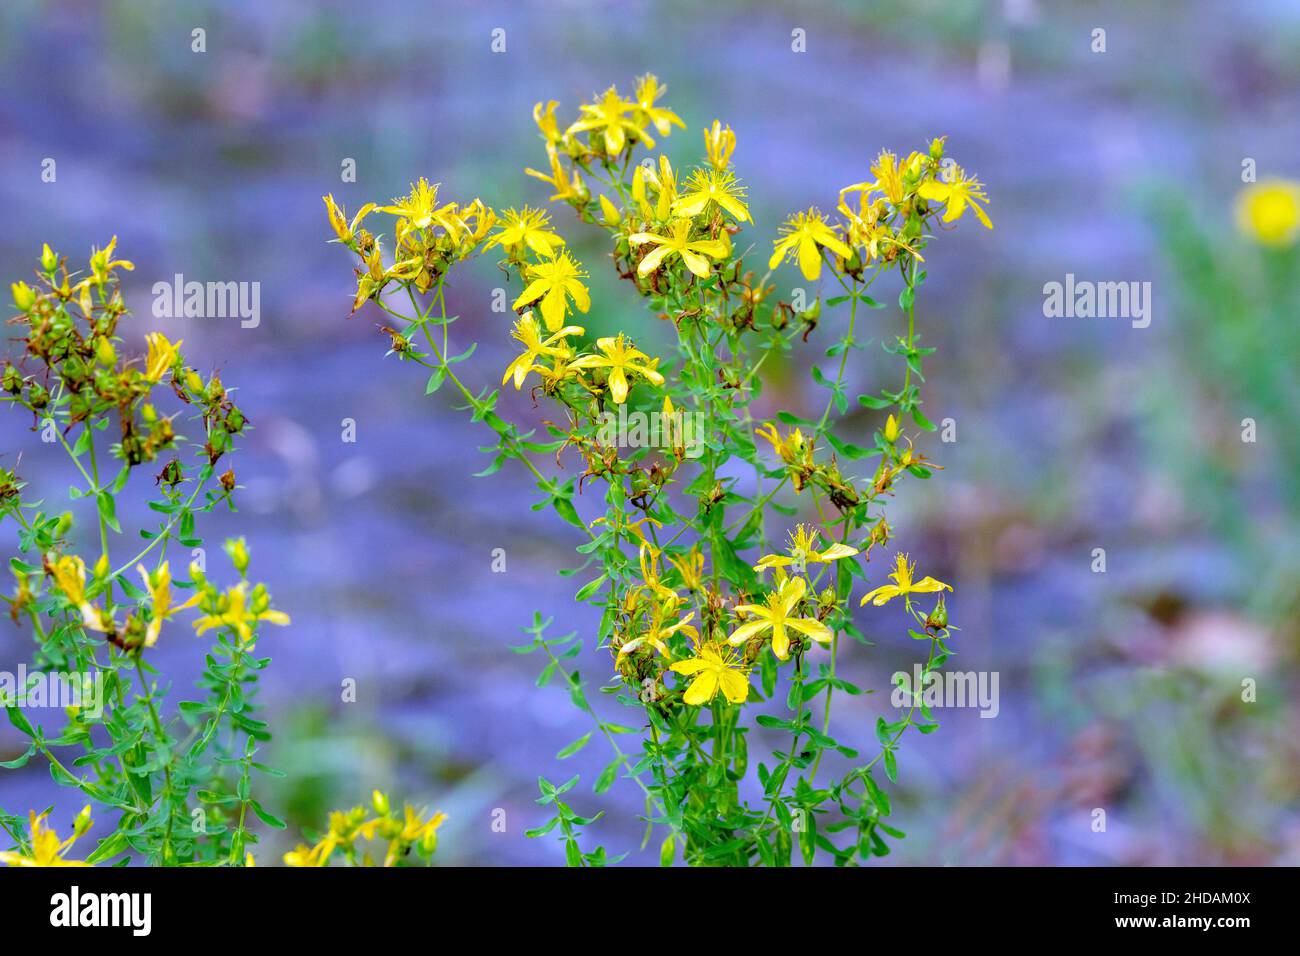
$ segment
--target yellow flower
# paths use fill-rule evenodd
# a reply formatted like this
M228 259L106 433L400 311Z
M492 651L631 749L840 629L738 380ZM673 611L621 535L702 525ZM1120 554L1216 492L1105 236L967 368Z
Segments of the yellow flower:
M545 105L541 102L536 103L533 110L533 117L544 138L548 144L558 143L561 139L555 115L555 111L559 104L556 100L546 101Z
M95 283L100 286L104 285L113 269L120 267L128 271L134 271L134 263L124 260L112 260L112 255L118 238L114 236L105 248L101 250L97 248L93 249L90 259L90 264Z
M666 220L677 197L676 177L667 156L660 155L658 172L651 166L638 164L633 176L632 191L632 198L639 206L647 219ZM654 208L649 205L646 188L647 182L655 187L657 195L656 204Z
M502 385L513 377L516 389L520 390L529 372L536 368L540 372L544 371L534 365L540 356L566 358L572 354L565 341L566 336L584 333L584 329L576 326L566 326L543 339L538 325L530 310L517 321L511 334L524 348L524 352L508 366L502 380Z
M418 843L425 854L433 854L437 844L437 830L448 817L443 813L436 813L426 819L410 805L404 807L404 820L401 831L390 841L384 864L388 868L399 861L405 848Z
M681 575L684 587L689 591L696 592L702 590L704 555L697 546L694 546L683 556L667 555L668 561Z
M487 248L499 245L509 252L517 251L524 245L537 254L547 258L553 257L556 247L565 245L565 240L556 233L546 228L549 224L549 213L544 210L535 210L526 206L522 210L508 209L503 212L499 221L499 228L488 243Z
M637 270L640 275L647 275L655 270L670 253L678 255L692 273L701 278L706 278L711 275L711 267L705 255L716 259L726 256L729 250L726 243L720 240L708 239L690 240L689 235L692 228L692 221L686 217L672 220L669 236L661 236L647 232L639 232L629 236L628 241L633 244L651 243L658 246L642 259Z
M579 109L584 116L570 126L566 133L590 131L602 133L603 150L607 156L615 156L622 152L629 137L640 137L647 147L654 147L654 141L646 135L641 125L628 114L638 109L637 104L626 101L612 85L597 102L583 105Z
M744 189L737 184L733 173L719 169L700 170L693 172L687 183L684 195L672 204L673 215L697 216L707 209L710 203L716 204L739 221L750 221L750 215L743 201Z
M790 535L790 546L787 550L788 556L776 555L765 555L754 568L757 572L771 568L793 567L796 573L803 573L809 563L830 563L857 554L857 549L841 543L834 543L824 551L815 550L818 532L808 525L800 524Z
M819 247L825 247L844 259L851 258L852 252L826 222L822 214L813 207L806 212L794 214L788 218L781 228L782 237L774 241L774 252L769 262L769 269L774 269L784 259L789 258L792 253L796 254L801 272L807 281L816 281L820 276L822 261Z
M568 309L569 298L584 314L590 309L590 296L587 288L580 280L587 276L578 262L571 257L567 251L561 250L557 255L545 261L530 265L527 270L527 276L532 280L515 301L512 307L517 310L540 299L542 316L549 331L556 332L561 328Z
M711 165L717 170L725 169L728 165L736 144L736 137L730 126L722 127L720 120L715 120L711 127L703 131L707 156Z
M1236 217L1239 228L1247 236L1264 245L1281 248L1293 244L1300 233L1300 182L1283 179L1270 179L1249 186L1240 193L1236 205Z
M968 206L972 209L979 220L987 228L992 229L993 225L985 211L979 206L976 200L987 202L987 195L983 189L983 183L972 177L968 177L960 167L954 167L951 172L951 182L945 182L936 180L922 183L918 190L918 195L928 200L946 203L946 209L942 218L944 222L952 222L960 218Z
M574 196L580 195L582 190L582 182L579 174L575 169L571 182L560 161L558 152L553 144L547 143L547 153L551 171L549 175L531 168L526 168L524 173L552 185L556 191L549 199L554 200L566 200Z
M626 399L629 389L628 374L639 375L658 387L664 384L663 376L655 370L658 360L649 358L646 354L638 350L621 333L616 337L606 337L598 339L596 345L604 355L584 355L570 363L569 367L574 369L589 368L609 368L608 385L615 404L622 404Z
M327 207L327 211L331 225L342 242L347 243L353 239L356 231L366 216L376 208L376 203L366 203L349 223L344 213L336 203L331 193L322 197Z
M783 438L773 423L766 423L755 430L756 434L766 439L780 458L787 464L802 464L811 462L812 441L806 441L800 429L796 428Z
M200 598L197 593L182 605L172 606L171 579L168 561L163 561L152 577L141 563L136 567L150 596L152 608L152 618L146 631L144 646L152 647L156 644L163 622L178 612L196 604Z
M398 216L410 227L425 229L439 225L456 240L467 228L457 213L455 202L437 206L437 195L441 184L431 184L422 176L418 182L411 185L411 191L407 196L394 198L390 206L379 207L379 211ZM404 227L399 223L398 233L405 232Z
M794 610L804 596L807 585L802 577L793 577L785 580L768 594L765 605L740 605L735 608L738 615L750 616L757 619L740 625L728 638L730 644L739 645L767 630L771 630L772 649L777 658L783 661L788 659L790 639L787 628L803 634L823 644L831 643L833 634L829 627L817 619L793 617Z
M945 590L953 590L951 586L928 576L918 581L913 580L915 565L908 562L908 555L899 552L896 557L896 570L889 575L895 583L891 585L884 585L869 592L862 598L861 605L865 606L869 601L879 607L896 597L903 596L908 600L906 596L912 593L925 593Z
M671 659L672 655L666 643L667 638L680 632L690 635L693 640L698 638L698 631L691 623L695 612L687 613L684 617L669 625L665 623L677 610L680 600L675 594L671 598L658 601L654 604L651 614L651 619L643 633L625 643L619 648L618 657L621 658L647 644L654 648L665 657Z
M57 585L71 603L80 607L85 601L86 565L78 555L64 555L53 561L51 568L53 576Z
M667 90L667 86L662 86L653 74L647 74L637 79L635 94L637 110L645 121L653 123L660 135L668 136L673 125L685 129L685 122L670 109L655 106L655 101ZM648 146L654 145L648 142Z
M67 841L60 841L56 832L43 824L47 814L30 813L29 822L29 852L0 852L0 863L10 867L84 867L90 865L84 862L64 859L64 855L72 845L90 826L89 807L85 807L78 819L78 825L74 827L74 834Z
M720 689L729 703L740 704L746 700L750 689L745 668L741 665L737 654L734 650L714 642L708 642L698 648L695 657L671 664L670 670L685 676L696 675L682 698L689 705L698 706L712 701Z
M331 835L326 837L314 846L310 848L303 844L299 844L295 850L284 853L283 860L286 866L297 868L320 868L325 866L339 842Z
M280 611L267 608L257 611L250 610L248 601L247 582L242 582L225 592L216 611L207 614L194 622L196 634L202 634L213 628L229 627L237 633L243 642L251 641L254 624L262 620L282 627L290 623L290 616Z
M146 336L147 351L145 377L149 381L155 383L160 382L165 373L175 366L178 358L178 349L183 343L182 339L173 344L161 332L153 332Z

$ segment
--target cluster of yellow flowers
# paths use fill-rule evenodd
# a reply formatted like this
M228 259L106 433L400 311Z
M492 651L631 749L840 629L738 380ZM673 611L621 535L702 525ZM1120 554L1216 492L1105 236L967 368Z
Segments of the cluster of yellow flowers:
M147 604L142 601L120 625L112 608L98 605L91 600L92 595L106 590L110 576L107 561L101 557L89 579L85 562L79 555L47 555L44 569L70 607L78 611L86 628L105 634L107 640L124 650L132 651L155 646L163 623L181 611L197 606L202 613L192 624L198 635L215 628L231 628L243 644L251 646L255 626L261 621L282 626L290 623L289 616L270 607L270 596L262 583L251 587L246 579L223 591L209 582L198 564L192 564L189 570L196 590L192 597L180 604L174 603L169 562L164 559L152 573L142 565L136 565L147 594ZM242 579L248 567L248 556L244 538L227 540L226 550ZM27 587L26 576L20 576L20 587ZM35 598L28 590L24 603Z
M791 532L786 553L765 555L754 567L756 572L775 571L775 582L759 604L737 600L730 612L733 622L728 636L702 640L692 612L678 616L689 600L671 585L673 573L661 574L658 563L663 551L643 539L640 550L641 582L627 593L616 648L616 663L629 682L645 686L662 681L665 672L658 666L656 654L668 662L667 669L692 679L682 697L687 705L708 704L721 692L730 703L741 704L749 698L748 670L766 646L781 663L803 649L805 638L825 646L831 643L834 633L824 620L841 606L834 588L817 589L810 566L831 564L860 554L857 548L837 542L822 546L820 531L801 523ZM692 592L711 618L724 619L727 599L705 581L703 552L694 547L684 553L665 555L675 571L677 587ZM890 577L894 583L872 589L859 603L880 606L901 596L911 610L910 595L952 590L951 586L928 576L917 580L914 565L900 552ZM672 645L681 645L675 634L691 638L690 654L680 660Z
M376 789L372 795L371 808L357 806L347 811L336 811L330 814L328 831L312 846L301 844L282 858L287 866L303 868L325 867L336 854L341 855L349 865L367 867L377 865L361 842L386 841L381 865L387 867L397 866L404 862L412 851L425 858L432 856L437 846L437 831L447 817L442 813L425 814L406 804L401 815L394 811L386 794Z

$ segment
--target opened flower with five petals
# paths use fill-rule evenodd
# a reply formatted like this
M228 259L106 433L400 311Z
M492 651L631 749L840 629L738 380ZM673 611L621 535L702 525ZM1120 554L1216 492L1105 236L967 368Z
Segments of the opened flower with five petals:
M541 300L540 309L547 328L552 333L561 329L570 301L583 313L589 312L591 302L588 290L581 280L587 276L578 263L566 250L561 250L553 257L529 266L527 272L530 282L517 298L511 308L517 309Z
M913 593L927 593L945 590L953 590L951 586L928 576L918 581L914 581L915 563L909 563L907 554L899 552L896 557L896 569L889 575L895 583L891 585L884 585L871 591L864 596L860 603L864 607L869 601L878 607L897 597L901 596L910 601L907 596Z
M738 185L733 174L728 171L714 168L706 170L695 170L686 182L682 196L673 203L672 210L674 215L694 217L705 211L711 204L715 204L739 221L750 222L749 210L743 201L745 189Z
M853 253L826 221L822 213L811 207L808 211L794 214L787 219L780 230L782 236L774 241L774 252L769 262L769 268L773 269L785 259L795 256L805 280L816 281L820 276L822 261L820 249L824 247L843 259L850 259Z
M689 236L692 228L692 221L687 218L678 218L670 224L670 236L661 236L646 232L641 232L630 235L627 240L633 244L651 243L658 246L644 257L638 267L637 272L643 276L653 272L669 254L677 254L693 274L701 278L706 278L711 275L711 267L706 256L717 259L725 257L729 251L727 243L719 239L703 239L691 240Z
M597 102L580 106L583 116L568 128L567 133L590 132L601 134L605 155L612 156L620 154L629 138L641 138L647 147L653 148L654 140L645 134L643 126L630 114L639 109L638 105L624 99L612 85Z
M975 178L967 176L960 167L954 167L950 173L950 181L935 180L923 183L918 190L918 194L924 199L946 203L946 208L942 218L945 223L952 222L960 218L969 205L985 228L992 229L993 225L985 211L980 206L976 200L987 202L988 198L981 182Z
M788 660L790 640L788 628L824 644L830 644L834 636L832 630L818 619L794 617L795 609L806 593L807 583L800 576L787 579L769 593L764 605L740 605L735 608L737 614L756 618L739 626L727 639L734 647L770 629L773 652L780 661Z
M616 337L606 337L598 339L596 345L603 355L583 355L569 364L569 369L596 368L605 368L609 369L608 382L611 396L616 404L624 404L629 390L628 374L640 376L655 386L663 386L664 377L654 369L659 359L652 359L638 349L621 333Z
M536 210L526 206L519 210L506 209L497 221L498 230L487 243L486 248L499 245L508 252L518 251L525 246L538 255L547 258L553 257L556 248L565 244L565 239L547 228L549 224L549 213L544 210Z
M710 703L720 689L729 702L735 704L743 703L748 697L750 688L745 669L741 664L737 653L729 647L709 641L698 648L694 657L673 663L670 669L681 675L695 678L685 692L683 699L688 705L697 706Z
M531 310L517 320L511 334L524 348L524 352L509 364L502 379L503 385L513 377L516 389L520 390L529 372L534 370L545 371L535 364L539 357L566 358L573 354L565 340L567 336L584 334L585 329L577 326L566 326L544 338Z
M808 525L800 524L790 535L790 546L787 550L787 556L771 554L762 557L758 564L754 565L754 570L763 571L769 568L781 568L792 567L796 573L802 573L808 564L817 563L829 563L858 554L858 549L841 543L834 543L823 551L816 550L818 532Z

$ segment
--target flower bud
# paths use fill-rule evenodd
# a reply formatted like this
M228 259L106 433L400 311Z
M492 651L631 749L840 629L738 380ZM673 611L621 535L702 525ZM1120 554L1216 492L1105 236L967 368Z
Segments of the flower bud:
M92 827L93 823L91 816L91 807L86 804L75 819L73 826L74 839L83 836Z
M925 627L938 630L946 629L948 625L948 615L944 597L940 595L935 607L926 618Z
M372 792L372 805L376 814L380 816L387 816L390 811L390 805L388 796L377 789Z
M888 418L883 433L886 441L892 444L896 441L899 435L899 427L897 419L891 414Z
M106 336L97 339L96 348L96 357L98 362L103 366L110 367L115 364L117 357L115 349L110 339Z
M42 254L40 262L42 270L47 273L52 273L57 266L58 262L58 257L51 249L47 242L43 247Z
M109 573L110 567L109 559L107 553L103 553L94 565L93 572L94 577L98 579L102 579Z
M11 284L11 289L14 303L20 312L26 312L32 308L36 301L36 292L24 282L19 281Z
M249 562L249 556L247 551L245 539L241 537L226 540L225 550L236 570L242 575L246 573Z
M621 221L621 214L617 208L604 194L599 196L599 203L602 213L604 225L615 226Z

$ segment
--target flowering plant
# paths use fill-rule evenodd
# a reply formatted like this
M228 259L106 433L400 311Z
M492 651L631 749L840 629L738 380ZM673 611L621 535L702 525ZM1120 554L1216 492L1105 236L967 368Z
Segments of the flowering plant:
M914 447L908 428L935 429L920 407L924 348L917 330L916 295L926 278L923 255L935 229L971 214L990 229L982 185L946 159L943 138L904 157L881 151L866 180L840 188L832 216L813 208L791 215L780 228L762 276L747 267L752 249L740 237L752 223L748 195L733 166L736 135L718 120L704 131L704 161L683 173L663 155L636 158L685 122L659 101L665 88L646 75L629 99L611 87L562 126L554 100L533 110L547 156L542 170L527 169L585 224L607 233L613 268L674 334L669 357L651 355L649 327L587 341L582 317L591 307L587 272L544 210L447 201L425 178L389 205L366 204L350 219L330 195L324 198L337 239L359 258L353 313L368 301L386 311L391 354L428 370L427 394L451 385L472 415L496 434L488 475L513 460L532 473L544 507L582 531L582 566L561 573L586 576L575 598L601 609L596 639L608 655L612 678L601 690L637 714L627 725L600 716L574 666L584 641L546 636L550 621L537 614L521 651L544 655L543 684L558 677L596 727L556 755L567 758L600 734L613 756L593 785L598 794L623 775L644 793L648 841L657 832L662 862L787 865L796 845L807 863L821 853L844 865L889 852L891 802L876 773L897 780L899 741L909 727L929 734L937 725L918 693L899 720L878 719L869 754L831 723L836 698L863 693L836 670L845 638L867 645L851 614L871 554L894 541L885 506L906 478L929 478L938 467ZM472 387L457 369L475 350L453 351L446 287L455 266L487 251L519 282L512 335L520 349L501 380L555 407L543 438L507 420L497 411L499 390ZM855 399L883 418L869 445L853 444L840 430L851 405L847 377L866 313L886 307L868 293L886 275L898 283L903 329L886 349L902 361L901 383ZM918 575L905 554L894 555L890 582L868 591L859 601L911 617L906 632L926 649L925 676L943 665L951 630L943 595L950 585ZM769 372L811 338L832 308L848 313L826 353L834 372L812 367L812 380L828 393L820 414L757 416ZM593 821L568 804L577 777L557 786L542 778L540 803L555 811L531 836L557 832L572 866L609 863L604 848L581 849L582 829ZM801 304L778 297L771 273L790 260L809 284L831 278L836 294ZM603 513L584 521L574 499L594 483ZM383 240L366 227L376 213L391 215ZM565 455L581 469L564 477ZM752 759L755 739L769 752Z
M242 537L224 543L237 582L223 586L209 578L196 517L233 504L236 476L226 463L236 438L251 426L218 375L205 379L161 332L150 333L143 362L123 355L118 328L127 315L117 273L134 269L131 262L114 258L116 239L90 256L89 271L80 277L46 244L38 263L35 286L19 280L11 288L25 352L17 362L5 360L1 384L4 403L31 414L33 430L66 453L79 479L69 492L73 507L88 510L93 540L75 540L84 515L51 512L43 498L32 498L16 467L0 469L0 519L16 525L18 552L9 562L17 586L7 601L12 621L29 627L37 643L31 678L0 690L10 721L28 740L25 753L0 765L13 770L36 758L47 763L52 777L116 816L116 828L102 834L82 865L130 855L158 865L244 863L258 835L249 828L255 817L272 826L284 826L251 795L253 774L274 772L256 759L259 744L271 736L255 705L257 677L269 661L254 654L262 624L289 624L287 615L273 608L267 589L248 579L249 555ZM195 634L211 636L198 700L180 701L171 712L149 656L174 618L189 615ZM70 865L71 844L92 829L90 805L74 821L72 838L60 842L45 813L32 812L27 822L0 811L0 826L16 844L0 860L11 865ZM158 524L139 528L140 546L127 545L116 502L141 468L156 469L151 507ZM63 729L55 731L34 718L34 708L56 704L55 690L65 704ZM177 550L185 555L189 580L172 578ZM179 435L177 419L187 412L198 438Z

